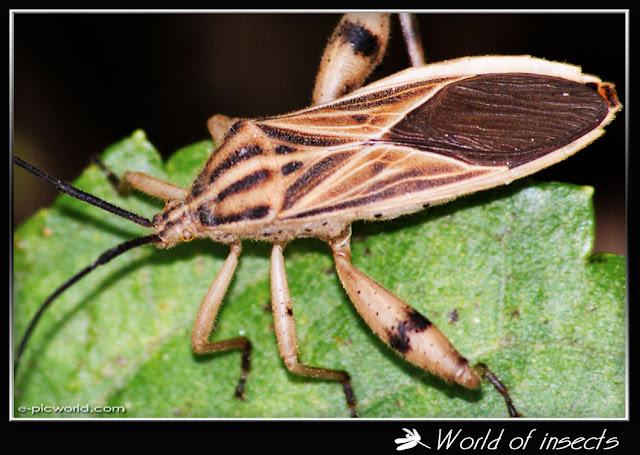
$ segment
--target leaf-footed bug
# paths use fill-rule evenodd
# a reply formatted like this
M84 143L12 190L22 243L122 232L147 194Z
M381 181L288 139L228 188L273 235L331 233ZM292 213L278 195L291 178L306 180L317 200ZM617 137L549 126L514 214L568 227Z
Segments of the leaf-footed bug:
M429 84L403 75L387 81L387 85L377 83L338 100L331 94L328 103L292 115L259 120L230 122L215 116L210 124L212 134L224 145L209 161L189 191L137 174L125 176L133 186L154 195L170 200L165 211L154 219L157 234L165 245L203 235L231 246L231 252L202 308L194 329L193 344L197 352L248 346L246 340L207 343L213 318L235 267L240 250L239 239L251 238L272 241L272 296L279 343L287 367L293 372L338 380L343 383L349 405L353 409L354 401L346 372L311 368L296 362L295 335L282 256L282 246L295 237L318 236L328 241L332 247L338 273L348 293L374 331L405 357L444 377L476 387L475 375L428 321L351 266L347 227L351 220L388 218L525 175L549 164L589 142L619 107L612 95L611 86L592 79L577 83L574 79L584 77L572 68L528 58L497 57L493 59L471 59L429 67ZM535 147L521 154L513 153L501 162L480 158L480 154L459 152L441 137L427 147L415 131L424 131L418 119L433 112L428 100L454 101L467 90L483 90L494 84L506 84L521 90L534 89L541 79L545 85L557 82L555 89L589 103L609 98L610 103L595 120L577 116L582 129L543 158ZM429 174L420 174L420 163L412 163L400 174L404 149L420 149L440 148L440 156L433 155ZM417 353L416 345L427 345L428 341L414 341L423 333L450 354L442 356L454 366L442 367L431 364L434 356ZM364 34L353 32L355 20L339 26L335 36L350 39ZM382 295L381 303L393 305L393 311L380 321L378 309L367 309ZM400 107L393 123L376 124L374 116L390 115L393 104ZM531 62L546 68L525 77L519 76ZM400 203L396 197L401 192L428 195ZM543 137L522 137L508 146L519 151L524 140L535 142ZM356 48L355 56L376 54L368 43ZM332 119L323 135L313 128ZM481 68L488 66L501 75L488 77ZM448 165L446 178L431 171ZM475 68L473 85L467 85L469 68ZM360 81L339 83L339 87L359 85ZM367 149L362 148L364 127L367 132ZM456 182L466 182L458 191L450 188ZM582 90L583 86L597 86L600 91ZM491 116L493 112L477 112L477 117ZM317 87L334 77L321 78ZM378 61L366 61L367 69ZM276 184L282 189L270 190ZM541 108L540 115L549 115Z

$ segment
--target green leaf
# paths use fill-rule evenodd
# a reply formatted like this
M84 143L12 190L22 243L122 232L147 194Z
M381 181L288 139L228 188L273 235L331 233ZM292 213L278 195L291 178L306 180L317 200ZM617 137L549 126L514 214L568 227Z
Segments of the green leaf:
M527 417L625 417L625 259L608 253L590 256L594 227L591 188L559 184L537 184L527 181L459 199L451 203L392 221L354 224L353 263L430 318L471 362L486 362L509 388L518 409ZM46 312L28 344L15 381L15 416L24 417L345 417L349 415L340 384L289 374L279 356L269 308L269 244L245 242L240 265L215 326L214 339L246 335L254 345L244 403L232 397L241 368L238 351L196 357L191 351L190 332L199 304L229 251L227 247L207 241L195 241L166 251L149 246L133 250L96 270L65 292ZM501 396L487 383L476 391L449 384L403 361L365 326L349 302L336 277L329 248L318 239L293 241L284 252L295 312L301 360L306 364L350 371L361 417L506 417L507 411ZM14 234L14 346L20 340L32 315L51 292L108 248L149 230L63 195L20 227ZM105 151L102 160L118 174L133 168L185 186L194 178L213 146L207 141L179 150L165 165L140 131ZM163 204L139 193L119 197L98 168L91 165L74 183L82 189L151 219ZM70 407L60 413L43 406ZM110 412L97 412L99 406L109 406Z

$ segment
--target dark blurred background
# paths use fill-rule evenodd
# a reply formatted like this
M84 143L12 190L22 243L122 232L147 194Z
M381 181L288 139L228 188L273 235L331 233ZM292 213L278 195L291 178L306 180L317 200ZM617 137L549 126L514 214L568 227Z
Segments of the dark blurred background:
M280 114L307 106L323 47L339 18L339 14L108 14L18 13L13 15L13 152L63 180L72 181L95 154L141 127L165 157L180 147L208 137L205 120L214 113L246 117ZM432 62L469 55L496 54L525 54L581 65L584 71L616 84L622 103L626 93L626 16L622 13L504 13L454 14L429 13L418 16L427 60ZM571 159L535 175L538 180L566 181L595 187L597 223L596 250L626 255L625 188L626 159L625 148L625 113L624 109L603 137ZM55 191L13 166L14 226L55 197ZM397 21L393 22L391 46L376 78L399 71L408 65Z

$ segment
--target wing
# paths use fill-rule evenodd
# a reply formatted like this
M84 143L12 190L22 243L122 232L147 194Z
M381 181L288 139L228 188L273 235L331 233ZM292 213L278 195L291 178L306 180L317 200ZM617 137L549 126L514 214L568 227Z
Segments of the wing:
M570 156L602 134L603 128L620 108L612 86L592 76L583 75L577 67L526 57L475 57L410 69L372 84L336 101L285 116L259 120L255 123L274 141L286 188L278 219L282 221L327 218L348 222L358 219L389 218L463 195L502 184L530 174Z

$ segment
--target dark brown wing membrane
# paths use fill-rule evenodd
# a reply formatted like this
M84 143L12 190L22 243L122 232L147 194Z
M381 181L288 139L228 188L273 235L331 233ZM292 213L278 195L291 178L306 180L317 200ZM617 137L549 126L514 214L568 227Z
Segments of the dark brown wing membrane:
M505 165L511 168L524 164L572 142L599 126L609 112L607 103L594 86L551 76L532 74L512 73L496 74L481 75L449 84L428 100L407 114L405 118L383 136L382 140L452 157L468 163L489 166Z

